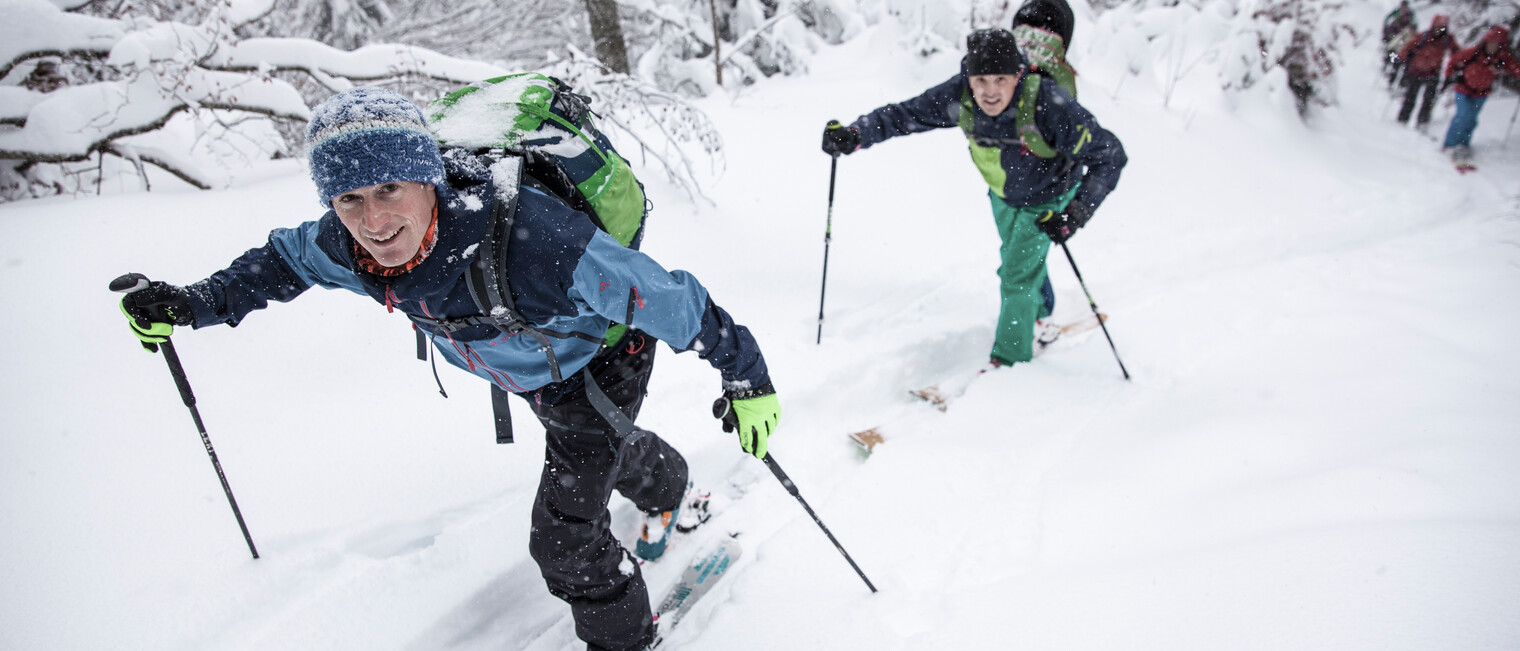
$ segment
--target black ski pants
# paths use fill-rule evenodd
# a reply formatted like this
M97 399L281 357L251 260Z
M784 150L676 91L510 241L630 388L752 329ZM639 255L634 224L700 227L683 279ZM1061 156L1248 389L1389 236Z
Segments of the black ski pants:
M1429 123L1440 80L1438 76L1406 77L1407 88L1401 109L1398 118L1400 124L1407 123L1410 116L1413 112L1419 95L1423 94L1423 100L1417 118L1417 126Z
M632 501L641 511L652 512L674 509L684 496L688 475L685 459L672 447L650 431L633 441L624 441L581 391L570 392L556 405L539 404L532 393L523 394L547 431L545 461L532 514L530 553L539 566L550 592L570 605L579 636L591 651L641 649L652 641L654 630L650 600L638 564L611 533L608 503L614 489ZM637 418L651 373L656 340L632 330L617 347L596 356L588 367L598 386L631 419Z

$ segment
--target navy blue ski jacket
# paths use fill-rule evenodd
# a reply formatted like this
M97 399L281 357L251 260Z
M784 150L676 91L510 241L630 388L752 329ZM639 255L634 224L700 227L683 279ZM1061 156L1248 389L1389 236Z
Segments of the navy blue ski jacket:
M1055 199L1081 182L1073 201L1082 203L1095 210L1116 186L1128 158L1118 138L1098 124L1093 116L1057 84L1047 79L1039 85L1034 122L1048 144L1065 154L1042 159L1020 146L1013 103L996 117L988 116L972 102L972 147L977 146L977 140L1000 149L1000 167L1006 175L1001 187L993 191L1012 207L1034 206ZM970 91L963 61L961 73L917 96L899 103L888 104L856 119L852 125L860 135L862 149L898 136L957 126L962 110L962 99ZM1026 72L1013 93L1015 103L1034 74Z
M313 286L348 289L410 316L418 328L431 335L435 348L449 362L517 394L538 390L553 381L541 343L529 336L509 336L490 325L469 326L449 334L428 320L466 317L480 314L467 288L466 273L489 222L497 195L488 170L446 158L449 185L438 187L438 222L434 249L420 265L392 279L364 273L354 261L354 240L331 209L318 220L272 232L266 245L246 252L228 267L189 287L196 328L221 323L236 325L250 312L266 307L270 301L287 302ZM770 383L760 348L747 328L735 323L690 273L666 270L645 254L622 245L560 199L524 184L520 191L507 265L509 283L517 311L538 329L582 333L598 341L614 320L647 333L679 352L692 350L721 372L724 390L740 391ZM580 385L575 376L602 347L598 342L573 337L550 340L559 362L566 390ZM544 402L557 404L559 396L537 395Z

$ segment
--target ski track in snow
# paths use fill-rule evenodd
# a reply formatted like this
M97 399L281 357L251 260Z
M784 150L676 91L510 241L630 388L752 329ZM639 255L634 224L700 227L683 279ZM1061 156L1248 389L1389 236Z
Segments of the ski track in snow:
M954 129L895 140L839 160L822 345L815 345L829 163L816 144L821 124L911 96L950 76L954 57L913 58L898 46L905 35L883 26L814 58L810 77L776 79L702 103L725 135L728 170L706 190L718 207L694 206L654 172L639 170L657 202L644 248L669 268L691 270L763 344L786 411L772 449L813 508L881 590L872 596L797 503L709 417L719 378L696 357L662 351L641 422L686 454L696 482L735 499L707 528L742 530L746 555L666 643L668 649L942 649L1013 645L1037 649L1500 649L1520 638L1520 443L1515 442L1520 264L1520 140L1503 141L1514 95L1492 97L1474 139L1480 171L1460 177L1428 138L1394 124L1371 50L1353 50L1341 75L1341 105L1304 125L1268 106L1227 107L1186 79L1163 107L1157 84L1130 77L1098 53L1076 52L1083 103L1124 141L1131 159L1117 190L1070 246L1134 381L1124 382L1101 331L1032 363L983 375L943 414L905 393L979 367L992 341L998 249L983 187ZM363 297L317 290L232 328L211 328L175 337L210 435L263 558L252 562L162 362L132 344L104 284L126 270L181 284L203 277L278 228L316 215L302 170L287 162L240 186L217 192L173 190L3 204L0 304L23 327L0 381L0 544L0 649L580 649L566 606L548 594L527 550L528 518L542 456L542 431L525 408L516 408L517 445L493 445L485 387L462 372L439 368L451 399L438 398L430 371L410 358L410 332ZM1087 301L1060 251L1049 257L1060 321L1088 314ZM657 601L695 543L644 569ZM843 435L881 425L891 440L864 460ZM613 502L613 529L631 544L637 514L620 497Z

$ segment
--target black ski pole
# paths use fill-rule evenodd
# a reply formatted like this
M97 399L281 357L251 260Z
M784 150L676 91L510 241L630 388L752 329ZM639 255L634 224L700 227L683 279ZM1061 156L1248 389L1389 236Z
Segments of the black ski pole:
M857 564L800 494L799 490L775 460L774 455L768 454L763 461L790 494L798 501L819 527L833 545L865 583L872 593L876 594L877 590Z
M242 533L254 560L259 558L258 553L208 435L196 405L196 401L179 358L170 339L166 336L164 341L159 345L184 403L188 408ZM146 288L149 282L145 275L132 273L124 275L112 281L110 289L117 292L128 293Z
M821 344L821 336L824 320L824 307L826 291L826 283L828 262L831 239L832 211L834 200L838 155L831 155L831 164L825 237L825 250L823 264L822 284L820 292L820 310L818 318L818 328L816 344ZM838 128L838 121L830 121L827 128Z
M1066 242L1062 242L1061 247L1071 266L1074 273L1085 293L1094 316L1098 321L1121 369L1124 379L1131 380L1130 376L1120 358L1115 345L1107 329L1102 315L1091 294L1088 290Z
M788 492L797 500L835 547L873 593L879 592L861 569L802 496L794 483L774 459L774 455L768 453L763 461ZM737 416L732 412L728 398L720 398L713 404L714 415L732 428L726 427L725 431L738 431Z

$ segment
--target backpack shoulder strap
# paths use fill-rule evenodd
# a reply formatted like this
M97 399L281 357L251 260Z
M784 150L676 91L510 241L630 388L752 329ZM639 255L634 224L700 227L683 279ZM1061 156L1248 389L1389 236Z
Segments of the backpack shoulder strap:
M1059 152L1047 143L1034 121L1042 75L1030 71L1018 95L1015 110L1016 127L1023 145L1032 153L1041 158L1051 158L1056 156Z
M510 286L507 262L519 197L524 185L544 189L542 185L524 174L524 157L494 149L486 155L496 185L496 196L492 215L482 236L472 265L466 275L469 292L484 320L510 336L525 335L537 340L544 350L553 382L561 382L563 378L550 338L564 339L577 338L601 344L602 338L572 331L567 333L536 328L515 309ZM465 322L480 322L476 318Z
M552 346L545 335L533 327L515 310L508 281L507 258L523 176L522 158L510 155L500 155L490 166L496 185L496 195L492 215L480 240L475 259L466 276L469 292L477 307L496 328L511 336L527 335L539 340L548 356L552 379L556 382L563 380Z
M1022 82L1014 109L1015 123L1019 138L995 138L973 133L974 113L974 100L968 87L963 90L957 123L969 140L985 147L1022 147L1039 158L1052 158L1058 156L1066 157L1069 168L1072 162L1069 155L1049 145L1034 122L1035 110L1038 98L1041 75L1032 71L1026 71L1027 81Z
M961 129L968 139L973 138L974 114L974 109L973 98L968 84L963 89L959 104L959 110L957 120L957 126Z

